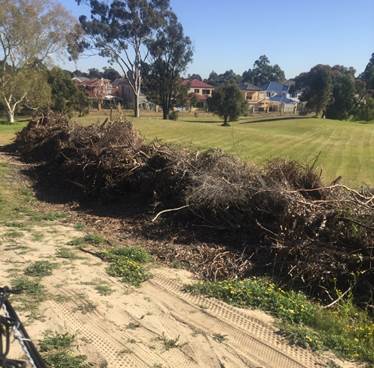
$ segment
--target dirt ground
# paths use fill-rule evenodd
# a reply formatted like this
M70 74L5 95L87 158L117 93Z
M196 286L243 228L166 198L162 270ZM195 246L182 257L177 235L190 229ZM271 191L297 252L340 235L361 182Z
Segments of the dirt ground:
M317 357L306 351L289 346L277 336L271 317L259 311L241 310L217 301L187 294L182 291L182 286L192 281L193 277L189 272L154 265L151 270L153 277L139 288L128 287L106 273L104 263L96 257L72 248L77 258L69 259L56 258L56 250L67 247L67 242L83 235L72 226L59 224L40 226L29 229L10 242L5 228L0 228L1 238L0 284L7 284L10 277L22 274L27 265L36 260L47 260L56 264L53 274L42 279L48 294L47 300L40 305L38 313L42 318L34 317L26 310L21 313L23 319L29 320L27 327L33 339L38 340L46 330L69 332L77 336L79 353L86 354L95 367L100 367L284 367L317 367L321 363ZM97 290L97 285L107 285L111 295L101 295ZM37 233L44 233L43 241L34 240Z
M155 262L150 267L151 278L138 288L128 286L106 273L106 263L97 257L71 246L69 242L86 234L68 222L59 220L41 222L11 231L8 226L0 226L0 285L9 285L11 281L23 275L26 267L35 261L47 260L55 265L52 274L40 280L46 291L46 299L36 306L14 303L32 338L36 343L47 330L76 335L77 353L86 355L92 366L116 368L124 367L179 368L185 367L224 368L295 368L328 367L321 357L309 351L289 345L278 335L272 318L261 311L239 309L219 301L189 294L183 291L183 286L194 281L194 276L185 270L170 268ZM12 357L21 357L21 351L13 343ZM58 257L58 251L69 249L69 258Z

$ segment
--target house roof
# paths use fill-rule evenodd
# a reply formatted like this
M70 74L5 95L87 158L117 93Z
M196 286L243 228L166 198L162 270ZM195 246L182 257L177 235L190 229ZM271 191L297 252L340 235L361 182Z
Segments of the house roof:
M289 88L289 86L280 83L278 82L272 81L262 86L262 90L268 91L269 92L273 92L278 94L283 93L287 93Z
M194 79L190 80L186 79L182 81L183 86L184 85L188 85L191 88L214 88L213 86L206 83L197 79Z
M83 80L77 79L74 80L79 84L83 86L89 87L93 87L101 84L101 82L109 82L110 84L110 80L106 79L85 79Z
M240 85L240 89L243 91L259 91L262 89L260 88L255 85L251 83L250 83L245 82Z
M82 76L78 77L73 77L72 80L80 82L90 80L90 78Z

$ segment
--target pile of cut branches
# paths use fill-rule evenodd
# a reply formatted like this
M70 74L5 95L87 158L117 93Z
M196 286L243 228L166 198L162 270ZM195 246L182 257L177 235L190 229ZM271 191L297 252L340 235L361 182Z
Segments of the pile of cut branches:
M69 123L63 116L51 115L32 122L17 136L16 145L23 158L43 163L53 175L85 196L92 196L106 200L110 198L126 198L132 194L140 194L142 200L147 199L158 211L154 221L176 221L205 228L213 232L238 235L247 240L245 244L231 244L240 253L245 247L251 255L251 262L243 262L243 257L232 256L229 263L224 261L224 252L211 252L212 257L204 257L210 264L204 273L207 278L223 278L232 276L232 272L222 271L222 265L230 264L233 271L235 262L242 268L241 275L246 274L251 267L254 272L270 273L288 282L294 283L313 294L333 299L337 290L351 290L357 302L373 305L374 261L374 195L368 190L357 191L340 184L324 185L314 165L302 165L294 161L274 160L261 167L246 163L219 150L196 152L157 142L145 143L129 122L109 122L83 127Z

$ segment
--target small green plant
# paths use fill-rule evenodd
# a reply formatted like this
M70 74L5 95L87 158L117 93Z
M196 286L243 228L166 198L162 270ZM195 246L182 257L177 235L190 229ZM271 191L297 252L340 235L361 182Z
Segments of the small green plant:
M131 322L127 325L127 329L133 330L139 328L140 326L141 325L137 322Z
M68 245L78 246L89 245L99 245L107 243L106 239L98 235L92 234L88 234L83 237L78 238L71 240L73 241L68 242Z
M45 300L46 296L45 290L43 286L36 280L24 276L20 277L17 277L11 280L11 287L19 291L20 293L13 296L12 299L16 303L17 307L20 311L24 311L27 315L29 321L36 319L40 317L39 312L39 304Z
M56 268L56 265L51 263L48 261L36 261L28 266L25 270L25 275L36 277L42 277L51 275L54 268Z
M31 219L34 221L54 221L67 218L65 213L57 212L42 212L40 213L35 213L31 215Z
M48 331L44 335L43 339L39 342L40 350L42 356L46 363L48 367L55 368L88 368L88 365L86 361L86 357L82 355L78 355L74 354L74 345L75 336L66 333L64 334L60 334L56 332Z
M22 229L26 228L28 226L24 223L22 222L18 222L14 221L13 222L9 222L5 223L5 226L13 228L17 228Z
M39 232L34 232L32 235L32 240L35 241L40 241L44 238L44 234L43 234Z
M138 247L130 246L132 247L127 247L115 248L108 251L104 253L104 257L105 257L109 260L115 260L121 258L127 258L134 261L141 263L146 263L151 261L152 259L151 255L146 251L145 250Z
M96 310L96 305L93 303L89 301L85 301L85 302L79 305L75 308L75 310L80 312L83 314L87 314L91 313Z
M39 345L41 353L42 352L47 352L53 350L61 350L70 349L73 345L75 337L74 336L67 333L61 334L56 332L48 331L44 334L44 337L42 341L40 341Z
M142 249L137 247L124 247L122 248L114 248L102 253L103 258L107 260L110 264L107 268L107 271L109 275L121 278L122 282L138 287L143 282L147 280L150 276L143 264L150 262L152 258L149 253Z
M28 295L39 296L41 296L44 292L44 288L40 283L39 281L33 280L26 277L20 277L13 279L11 282L12 287L21 293Z
M213 340L217 341L215 342L223 343L226 339L226 335L224 335L217 333L218 334L213 334Z
M66 259L74 259L78 258L77 256L71 249L67 248L61 248L56 251L56 257Z
M113 293L113 291L109 285L103 284L99 284L95 286L95 290L101 295L103 296L107 296Z
M83 225L85 224L80 223L76 223L74 226L75 229L78 230L83 230L85 226Z
M298 325L287 323L282 323L279 325L280 329L280 334L288 339L289 342L294 345L300 346L304 348L308 348L314 351L323 349L323 343L320 336L317 332L310 328L302 325Z
M23 236L24 234L22 232L14 230L13 230L6 232L4 235L4 237L9 238L19 238Z
M135 261L125 257L120 257L114 259L107 268L107 271L109 275L121 278L122 282L138 287L143 282L149 279L150 275L141 264Z
M174 339L166 337L165 333L164 332L160 338L159 338L162 342L166 351L167 351L174 348L178 348L184 345L185 344L180 344L179 340L180 338L179 334L175 339L174 337Z

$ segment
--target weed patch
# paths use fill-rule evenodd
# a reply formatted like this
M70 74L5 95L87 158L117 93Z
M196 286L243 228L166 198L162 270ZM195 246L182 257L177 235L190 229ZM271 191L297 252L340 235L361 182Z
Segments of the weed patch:
M146 269L144 265L152 260L151 255L146 251L137 247L125 247L121 248L115 248L101 253L101 256L110 263L107 269L107 273L112 276L121 278L122 282L138 287L143 282L150 278L150 274Z
M99 284L95 286L95 289L100 295L105 296L111 295L113 292L113 291L110 286L109 286L105 284Z
M135 262L144 263L150 262L152 259L151 255L146 251L145 250L138 247L130 246L131 247L127 247L115 248L103 253L104 257L110 261L114 261L114 260L122 258L126 258L135 261Z
M207 295L241 307L249 307L261 309L270 313L281 320L279 325L282 335L286 336L292 343L315 350L330 349L344 358L353 359L374 363L374 323L367 313L358 309L353 305L351 300L344 302L332 309L325 309L320 305L310 301L303 293L283 290L269 280L261 278L251 278L253 279L213 282L200 282L196 284L186 286L186 290L193 293Z
M67 243L68 245L77 246L77 247L87 245L92 245L96 246L100 245L107 244L107 240L104 238L98 235L92 234L88 234L83 237L80 237L72 240Z
M59 212L44 212L46 213L40 212L42 213L35 213L31 215L31 219L34 221L39 221L37 222L44 221L55 221L59 220L64 219L66 218L66 214Z
M24 234L22 232L14 230L12 230L7 232L3 235L7 238L18 238L23 237Z
M75 336L66 333L64 334L60 334L56 332L47 331L42 339L39 343L40 351L43 358L49 367L56 368L84 368L88 367L85 356L79 355L74 354L74 344Z
M76 223L74 226L75 229L78 230L83 230L85 228L84 224L80 223Z
M36 261L28 266L25 270L25 275L36 277L42 277L51 275L54 268L56 268L56 265L47 261Z
M77 259L78 257L71 249L65 248L61 248L56 251L56 257L66 259Z
M140 286L140 284L150 278L150 274L146 271L143 265L138 262L132 260L125 257L121 257L113 260L107 268L107 271L109 275L120 278L122 282L138 287Z
M169 338L163 333L159 340L161 340L166 351L176 348L179 348L183 346L185 344L181 344L179 340L180 338L179 334L176 338Z
M219 334L214 334L213 337L214 340L219 343L223 343L226 339L226 335L224 335L217 333Z
M89 301L85 301L85 302L81 304L76 307L75 311L78 311L82 313L83 314L87 314L91 313L96 310L96 305L93 303Z
M39 281L22 276L14 278L11 282L11 286L15 289L20 293L12 296L13 301L17 303L17 309L27 312L29 320L31 320L39 318L38 310L39 304L45 300L46 296L45 290Z

